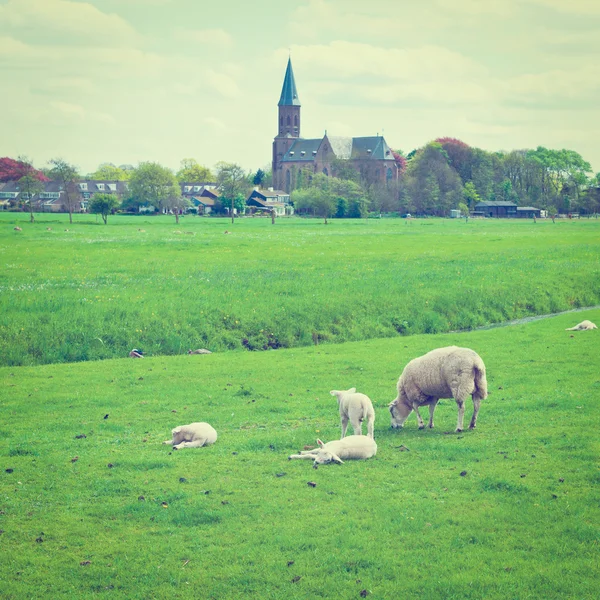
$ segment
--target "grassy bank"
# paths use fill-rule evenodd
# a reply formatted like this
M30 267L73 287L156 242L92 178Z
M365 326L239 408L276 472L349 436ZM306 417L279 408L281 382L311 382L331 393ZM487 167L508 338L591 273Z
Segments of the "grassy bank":
M595 599L600 592L597 575L600 513L598 332L563 331L585 317L600 323L600 310L488 331L409 337L267 352L168 357L0 369L0 578L3 599L53 597L170 598L192 594L208 598L359 598L364 589L374 598L505 598ZM456 408L449 400L439 403L434 431L418 431L414 414L402 431L390 430L387 403L394 398L396 378L408 360L432 348L455 343L476 349L487 363L490 397L483 403L476 431L455 435ZM370 395L375 404L378 453L374 459L313 470L307 461L287 462L287 456L320 437L326 440L339 436L339 416L329 389L352 386ZM220 434L212 448L174 452L162 444L173 426L197 420L209 420Z
M474 328L488 323L600 304L600 221L539 222L523 221L402 220L332 221L325 227L320 220L279 219L274 227L268 219L241 219L232 225L228 220L185 217L177 227L172 217L113 217L107 226L95 223L93 216L79 214L71 227L62 215L38 215L36 224L30 225L25 214L0 214L0 244L3 266L0 275L0 353L2 364L13 365L104 359L124 356L135 346L154 356L180 354L191 348L206 347L214 351L290 347ZM17 222L24 231L12 231Z

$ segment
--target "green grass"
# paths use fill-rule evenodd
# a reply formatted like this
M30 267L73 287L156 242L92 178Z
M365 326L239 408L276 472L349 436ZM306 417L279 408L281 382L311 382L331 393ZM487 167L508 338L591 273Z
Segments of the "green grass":
M568 332L564 329L585 318L600 322L600 309L511 327L457 334L422 335L256 353L236 353L0 368L0 594L4 598L218 598L358 598L365 589L371 598L594 599L599 597L598 563L600 534L599 410L600 390L599 332ZM436 410L436 430L418 431L414 414L402 431L390 430L387 403L395 397L395 382L407 360L448 343L473 347L487 364L490 396L482 405L477 431L455 434L456 406L445 399ZM352 386L370 395L375 404L378 453L374 459L312 469L308 461L287 461L287 456L320 437L328 441L339 436L339 416L329 390ZM173 426L197 420L210 421L220 434L216 445L207 448L174 452L162 444Z
M172 217L110 217L108 226L96 223L91 215L76 215L74 225L68 225L65 215L38 215L36 224L29 225L27 213L0 214L0 291L0 363L6 365L28 365L124 357L135 346L152 355L176 355L203 346L214 351L283 348L467 329L526 316L600 304L600 220L590 219L565 222L485 220L347 220L333 220L325 227L321 220L279 219L274 227L268 219L241 219L232 225L228 220L187 217L177 226ZM24 231L13 231L15 223Z

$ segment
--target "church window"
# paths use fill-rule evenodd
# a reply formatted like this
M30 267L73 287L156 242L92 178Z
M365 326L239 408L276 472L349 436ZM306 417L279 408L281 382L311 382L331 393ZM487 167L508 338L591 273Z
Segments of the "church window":
M393 175L392 173L392 169L390 168L388 168L386 174L386 178L387 180L391 180Z
M288 114L286 121L287 126L290 126L291 124L291 120L289 115Z
M291 175L289 170L287 171L286 172L286 192L290 193L291 189Z
M281 115L280 120L280 126L283 126L283 118Z
M323 174L327 176L328 176L328 170L325 166L325 168L323 168Z
M298 118L297 114L294 118L294 123L295 127L298 127Z

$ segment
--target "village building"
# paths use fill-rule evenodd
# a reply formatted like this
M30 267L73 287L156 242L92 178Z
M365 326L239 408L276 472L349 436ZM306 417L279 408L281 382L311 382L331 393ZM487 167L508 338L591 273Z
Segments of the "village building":
M289 193L271 188L266 190L255 188L250 194L246 201L246 206L249 207L251 215L258 212L268 212L275 211L277 216L288 216L294 214L294 209L290 202L290 197Z
M383 183L397 181L399 174L399 168L392 151L383 137L378 135L367 137L341 137L325 135L317 139L302 139L301 134L301 106L296 86L291 60L289 58L278 107L278 135L274 138L272 162L273 187L289 193L298 186L299 178L318 173L335 176L336 161L343 160L359 172L363 180L368 183Z

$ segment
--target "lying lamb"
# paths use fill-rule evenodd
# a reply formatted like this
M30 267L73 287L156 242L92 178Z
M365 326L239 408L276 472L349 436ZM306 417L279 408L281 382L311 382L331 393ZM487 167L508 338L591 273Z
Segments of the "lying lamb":
M471 349L451 346L434 350L409 362L399 379L397 384L398 396L389 406L392 428L401 428L413 409L416 413L420 430L424 428L424 423L419 413L419 406L429 405L430 418L429 427L434 428L433 417L435 408L440 398L454 398L458 406L458 419L456 431L463 431L464 402L468 395L472 396L474 410L469 428L475 428L481 400L487 398L487 385L485 365L479 355Z
M200 349L193 350L189 349L187 354L192 355L210 354L212 353L211 351L207 349L202 348Z
M571 328L568 328L565 330L570 331L576 331L591 330L599 328L592 322L588 320L585 320Z
M323 443L319 438L317 441L319 447L312 450L302 451L298 454L290 455L287 459L314 459L313 467L317 468L319 464L328 464L332 462L343 464L343 459L367 459L375 456L377 449L377 445L372 437L359 435L352 435L339 440Z
M374 426L375 414L371 400L364 394L360 393L356 393L356 388L351 388L345 391L331 390L330 394L337 397L341 422L341 439L345 437L348 424L348 420L352 424L355 435L362 435L362 423L366 418L367 422L368 436L374 439Z
M172 430L172 440L166 440L162 444L173 445L173 449L192 448L213 444L217 439L217 432L212 426L204 422L199 422L177 427Z

